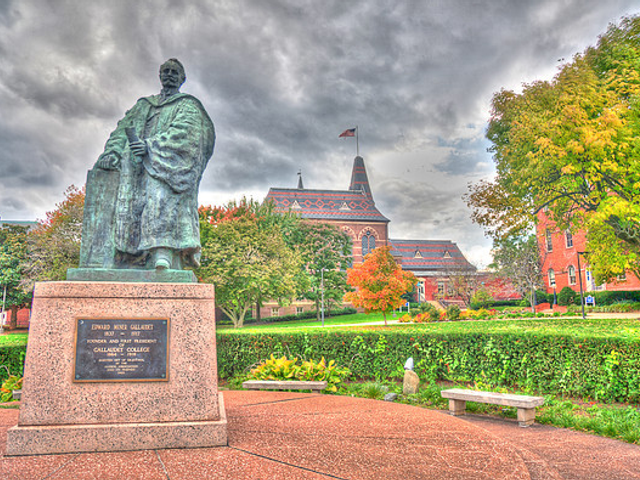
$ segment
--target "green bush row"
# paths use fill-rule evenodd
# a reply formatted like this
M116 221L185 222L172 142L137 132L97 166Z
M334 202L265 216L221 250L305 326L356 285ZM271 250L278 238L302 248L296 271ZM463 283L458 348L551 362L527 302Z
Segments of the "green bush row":
M325 358L351 370L353 379L373 379L402 378L404 365L408 357L414 358L416 372L423 380L478 381L499 386L523 388L533 391L596 399L601 401L640 402L640 342L623 338L576 337L568 335L548 335L537 333L436 333L417 328L382 331L374 327L354 330L329 329L321 331L246 333L239 331L218 333L218 372L222 379L248 373L251 367L268 358L271 354L310 359ZM26 346L0 346L0 365L7 365L11 374L22 375ZM7 379L6 369L0 368L0 380Z
M294 356L307 359L324 357L350 369L356 379L402 378L404 364L409 356L414 358L417 373L424 380L477 381L510 387L520 387L533 391L561 394L607 401L640 402L640 343L621 339L583 338L534 334L432 333L415 329L393 332L338 330L333 329L321 332L246 334L236 332L218 334L218 360L219 376L226 378L247 373L251 366L267 358L272 354Z
M5 366L7 369L0 367L0 384L8 378L9 374L19 376L23 376L24 360L26 353L26 345L21 345L19 346L4 346L0 347L0 366Z

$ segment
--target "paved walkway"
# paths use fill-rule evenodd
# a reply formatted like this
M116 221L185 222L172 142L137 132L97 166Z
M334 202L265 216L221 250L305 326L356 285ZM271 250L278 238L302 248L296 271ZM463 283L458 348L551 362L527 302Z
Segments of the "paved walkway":
M293 393L224 391L229 425L229 443L228 447L16 457L5 457L6 430L18 422L18 410L0 408L0 480L117 479L181 480L202 479L288 479L375 479L528 480L586 479L590 480L640 479L640 447L589 435L538 425L528 428L518 428L515 421L477 416L454 418L442 412L386 402L337 396Z

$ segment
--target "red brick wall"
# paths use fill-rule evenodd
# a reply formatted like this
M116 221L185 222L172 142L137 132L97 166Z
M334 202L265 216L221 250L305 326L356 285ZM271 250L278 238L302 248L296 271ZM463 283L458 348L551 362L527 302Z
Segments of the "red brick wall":
M388 233L387 224L380 222L376 223L364 222L352 222L336 220L315 220L309 220L334 225L346 232L351 238L353 243L352 248L353 263L358 264L363 262L362 249L362 238L367 232L371 232L375 238L375 243L376 247L384 246L388 245Z
M555 273L555 292L560 292L564 287L568 286L578 293L581 274L583 291L590 291L594 286L594 282L588 282L587 276L588 266L585 257L580 254L580 276L578 273L578 252L584 252L586 248L586 237L583 231L572 231L573 246L567 246L566 233L560 231L542 210L538 215L538 224L536 228L536 233L543 263L543 279L547 293L553 293L554 289L550 284L548 272L551 268ZM604 290L618 291L625 290L640 290L640 280L630 272L626 272L626 281L611 281L602 286ZM569 266L574 266L576 282L572 284L569 278ZM546 230L550 230L552 250L548 252L546 237Z

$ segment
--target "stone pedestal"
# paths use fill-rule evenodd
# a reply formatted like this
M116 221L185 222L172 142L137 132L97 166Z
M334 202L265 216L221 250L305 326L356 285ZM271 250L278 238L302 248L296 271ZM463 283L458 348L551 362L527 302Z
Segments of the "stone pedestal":
M227 445L226 420L221 395L218 391L213 286L200 284L77 282L49 282L37 284L35 289L19 420L18 425L8 431L7 455L20 455L172 448L188 448ZM75 381L77 323L84 319L167 321L166 379Z

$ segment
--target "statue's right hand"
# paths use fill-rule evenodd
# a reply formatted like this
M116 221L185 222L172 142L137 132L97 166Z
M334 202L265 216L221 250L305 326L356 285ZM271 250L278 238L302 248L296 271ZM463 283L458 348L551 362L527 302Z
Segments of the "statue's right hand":
M119 164L119 160L116 156L112 155L106 155L101 157L100 157L96 163L96 166L104 170L113 170L118 168Z

